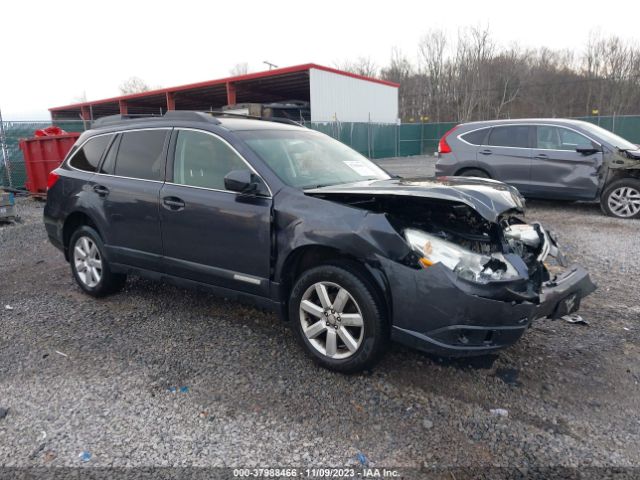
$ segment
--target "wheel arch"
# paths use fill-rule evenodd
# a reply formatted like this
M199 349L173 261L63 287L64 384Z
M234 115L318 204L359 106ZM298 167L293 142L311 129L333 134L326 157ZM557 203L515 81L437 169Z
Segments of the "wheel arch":
M69 262L69 243L74 231L84 225L89 226L97 231L99 235L103 238L99 228L93 218L85 212L80 210L76 210L67 216L63 225L63 246L65 258Z
M490 179L494 178L491 173L485 167L473 166L466 166L459 168L454 174L454 176L461 176L465 171L474 170L478 170L484 172Z
M374 262L359 258L335 248L317 244L301 246L291 251L283 263L279 273L280 285L280 300L283 304L284 320L288 320L288 305L289 295L296 280L303 272L317 266L328 264L332 264L340 266L351 266L352 272L364 282L371 286L375 293L384 304L386 314L390 323L392 316L392 303L388 280L383 270Z

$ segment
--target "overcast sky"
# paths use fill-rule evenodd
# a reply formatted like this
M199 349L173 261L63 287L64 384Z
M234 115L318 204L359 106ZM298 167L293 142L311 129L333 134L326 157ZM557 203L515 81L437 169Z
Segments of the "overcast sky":
M539 0L528 2L493 0L418 1L278 0L176 1L45 1L4 0L0 9L1 54L0 65L0 105L5 119L49 119L47 108L73 103L84 94L90 100L119 95L118 85L130 76L138 76L152 86L165 87L224 77L236 63L247 62L252 72L267 69L262 63L265 59L282 67L311 62L332 66L343 60L369 56L380 65L387 64L393 46L400 48L413 60L420 37L430 29L441 28L452 36L462 27L488 25L496 42L505 45L515 42L525 47L541 47L583 49L590 30L598 28L605 34L616 33L627 39L640 39L640 3L636 0L581 1Z

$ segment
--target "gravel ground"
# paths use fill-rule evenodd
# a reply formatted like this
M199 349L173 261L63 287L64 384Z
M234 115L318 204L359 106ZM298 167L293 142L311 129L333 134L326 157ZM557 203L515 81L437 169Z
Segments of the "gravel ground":
M0 421L0 466L78 466L80 451L90 452L89 466L340 466L357 464L359 452L377 467L464 466L640 466L640 263L638 252L640 221L620 221L602 216L597 205L530 202L529 219L539 219L556 232L570 258L586 265L600 288L583 302L581 313L590 325L545 320L537 322L518 344L498 355L469 360L442 360L396 345L374 371L349 377L316 368L297 346L291 331L272 314L203 294L131 277L124 292L99 301L80 293L61 254L48 243L41 220L43 203L23 198L18 204L24 223L0 227L0 407L9 410ZM508 417L491 414L495 408L506 409ZM428 160L415 159L418 168L428 168Z

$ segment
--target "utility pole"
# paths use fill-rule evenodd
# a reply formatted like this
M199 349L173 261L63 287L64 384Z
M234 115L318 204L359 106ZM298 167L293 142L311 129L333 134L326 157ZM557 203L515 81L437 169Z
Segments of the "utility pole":
M4 166L4 169L8 179L8 183L9 187L13 187L12 181L12 177L11 166L9 161L7 149L6 144L6 138L3 119L1 109L0 110L0 149L2 154L2 158Z
M268 61L263 61L263 63L269 66L269 70L272 70L273 68L277 68L277 65L274 64Z

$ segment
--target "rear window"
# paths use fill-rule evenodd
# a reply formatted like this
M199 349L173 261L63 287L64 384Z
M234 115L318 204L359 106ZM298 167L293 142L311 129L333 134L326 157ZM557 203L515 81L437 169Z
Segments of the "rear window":
M98 164L106 147L113 136L114 135L101 135L89 139L73 156L70 160L69 163L72 167L83 171L92 172L96 172Z
M528 148L529 146L529 126L505 126L503 127L494 127L490 133L488 145L493 146Z
M469 143L473 145L483 145L485 142L487 134L489 129L485 128L467 133L460 136L460 138Z
M115 175L120 176L140 179L153 180L161 180L164 175L164 155L163 157L164 146L169 130L155 129L157 130L146 130L127 132L123 133L120 142L117 155L115 170Z

